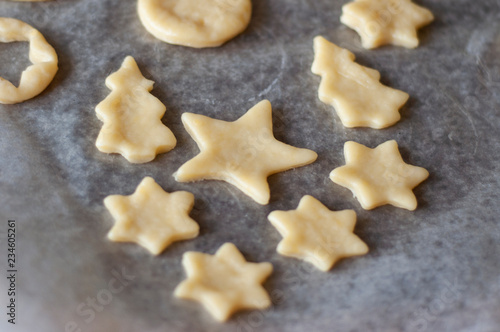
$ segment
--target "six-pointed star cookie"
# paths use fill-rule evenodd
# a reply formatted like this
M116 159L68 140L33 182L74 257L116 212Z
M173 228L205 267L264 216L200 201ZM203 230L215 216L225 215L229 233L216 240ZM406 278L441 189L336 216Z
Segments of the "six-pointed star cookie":
M332 211L327 208L319 201L312 196L306 195L301 200L297 209L290 211L274 211L268 216L269 220L284 238L277 246L277 252L283 255L302 259L313 264L322 271L328 271L339 259L347 257L367 254L368 246L353 233L356 222L356 213L352 210Z
M218 321L226 321L236 310L247 309L263 309L269 307L271 303L269 296L261 284L272 272L272 265L268 263L248 263L233 243L226 243L213 255L196 252L188 252L184 254L182 262L188 278L179 284L173 293L177 297L199 301Z
M373 69L362 66L354 62L355 58L354 54L347 50L339 47L319 35L314 41L315 58L312 67L312 72L322 77L318 92L319 98L322 102L333 106L344 126L349 127L369 127L379 129L392 125L400 119L399 109L405 104L409 97L407 93L386 86L380 83L380 73Z
M342 11L341 22L358 32L361 37L363 47L367 49L372 49L387 44L391 44L410 48L414 48L418 46L419 42L417 35L417 30L433 21L433 14L427 9L419 6L413 3L409 0L356 0L343 6Z
M228 122L214 119L201 115L186 113L182 114L182 121L187 131L196 142L201 151L198 155L181 166L174 175L177 181L184 182L206 179L213 179L222 180L234 185L257 202L264 205L268 203L270 198L270 190L267 181L267 177L272 174L312 163L317 158L317 154L313 151L290 146L275 139L273 135L272 124L272 109L269 101L265 100L256 105L240 118L233 122Z
M429 174L427 170L421 167L413 166L405 163L400 155L396 141L390 140L372 149L358 143L350 141L345 143L344 150L346 165L333 170L330 175L330 179L334 182L351 190L357 198L364 209L369 210L381 205L388 204L410 210L415 210L417 206L417 201L412 189L427 178Z
M141 182L134 193L129 196L113 195L105 198L104 203L116 222L108 234L109 240L120 242L135 242L149 250L152 254L156 255L160 253L173 242L193 238L199 234L199 225L188 216L194 204L194 198L193 194L183 191L167 193L150 177L146 177Z

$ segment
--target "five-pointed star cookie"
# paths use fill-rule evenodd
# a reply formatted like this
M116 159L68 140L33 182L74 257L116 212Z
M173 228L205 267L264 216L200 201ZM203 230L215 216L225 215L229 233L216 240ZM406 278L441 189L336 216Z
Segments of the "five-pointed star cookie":
M199 225L188 216L194 204L194 198L193 194L183 191L167 193L150 177L146 177L141 182L134 193L129 196L113 195L105 198L104 203L116 222L108 234L109 240L120 242L134 242L148 249L152 254L156 255L160 253L173 242L182 240L195 238L199 232Z
M272 122L272 109L269 101L265 100L256 105L240 118L233 122L228 122L214 119L201 115L186 113L182 114L182 121L187 131L196 142L201 152L183 165L178 170L174 175L177 181L184 182L207 179L213 179L222 180L234 185L257 202L264 205L268 203L270 198L270 192L267 177L272 174L312 163L316 160L317 155L314 151L293 147L277 140L273 137Z
M353 233L356 222L356 213L352 210L332 211L327 208L319 201L312 196L306 195L301 200L297 209L290 211L273 211L267 218L283 237L277 248L278 253L283 255L302 259L313 264L322 271L328 271L340 259L347 257L367 254L368 246Z
M399 109L405 104L409 97L407 93L386 86L380 83L380 73L373 69L362 66L354 62L355 58L354 54L347 50L339 47L319 35L314 41L315 58L312 67L312 72L322 77L318 93L321 101L334 107L344 126L349 127L369 127L379 129L390 126L399 121L400 117Z
M396 141L390 140L372 149L358 143L350 141L345 143L344 150L346 165L333 170L330 175L330 179L334 182L351 190L357 198L364 209L369 210L381 205L390 204L394 206L411 210L415 210L417 206L417 201L412 189L427 178L429 174L427 170L421 167L413 166L405 163L400 155Z
M167 152L174 148L176 144L176 139L172 132L160 121L166 110L165 104L149 93L152 89L155 82L145 79L133 58L129 55L124 61L120 69L106 79L106 86L112 90L111 94L96 107L96 113L99 119L104 122L96 142L96 146L101 152L110 153L118 153L124 156L130 163L144 163L153 160L157 154Z
M233 243L225 243L218 250L215 255L211 255L198 252L188 252L184 254L182 262L188 278L178 285L174 293L176 297L194 300L200 302L218 321L226 321L236 310L247 309L263 309L270 306L271 302L268 294L261 284L272 272L272 265L268 263L248 263Z
M356 0L343 6L342 11L341 22L358 32L361 37L363 47L367 49L372 49L387 44L391 44L410 48L414 48L418 46L419 42L416 30L430 23L434 20L433 14L427 9L419 6L413 3L409 0Z

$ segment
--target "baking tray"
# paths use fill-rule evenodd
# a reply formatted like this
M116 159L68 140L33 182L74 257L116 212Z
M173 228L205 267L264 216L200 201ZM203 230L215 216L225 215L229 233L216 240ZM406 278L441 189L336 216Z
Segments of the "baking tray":
M1 316L0 331L63 331L72 324L84 331L498 331L500 327L499 141L500 137L500 12L498 0L418 0L435 14L436 21L419 31L421 46L413 50L388 46L373 50L362 50L357 33L338 22L344 1L330 0L253 0L253 18L246 32L218 49L193 49L161 43L145 31L136 15L136 0L62 0L36 3L0 2L0 16L19 18L40 30L60 56L60 71L44 94L21 104L0 106L1 270L5 272L7 219L17 221L17 325L7 324L4 312ZM171 174L199 151L179 121L182 112L193 112L228 121L235 120L263 98L272 101L275 136L281 141L318 152L316 163L270 177L271 203L261 207L230 184L217 181L178 184ZM122 156L101 154L93 145L101 126L93 108L111 92L103 85L107 76L118 69L126 55L134 56L146 78L156 81L152 93L168 107L163 121L178 138L177 148L144 165L129 164ZM355 53L358 63L381 71L382 83L409 93L411 98L401 111L402 121L385 130L345 129L331 107L318 101L317 92L320 78L309 71L314 57L311 40L318 34ZM234 242L249 261L270 261L275 271L263 286L273 294L274 306L268 310L240 312L225 324L216 323L198 303L173 298L172 291L185 277L181 264L182 253L191 250L213 253L226 241ZM187 190L197 197L191 215L201 227L199 238L174 244L156 258L138 245L112 243L105 238L114 221L101 203L108 194L131 194L142 178L151 175L166 191ZM355 232L371 247L369 255L343 260L326 274L301 261L280 256L274 251L281 237L266 219L270 211L294 209L304 194L312 194L332 210L353 209L359 214ZM420 204L415 213L388 206L365 212L349 191L328 180L329 171L344 164L343 144L350 139L371 147L396 138L405 162L427 168L432 175L414 191ZM28 63L26 44L0 45L0 73L13 80ZM95 298L117 274L127 273L134 279L101 308L82 314L87 298ZM1 308L6 306L7 279L0 278Z

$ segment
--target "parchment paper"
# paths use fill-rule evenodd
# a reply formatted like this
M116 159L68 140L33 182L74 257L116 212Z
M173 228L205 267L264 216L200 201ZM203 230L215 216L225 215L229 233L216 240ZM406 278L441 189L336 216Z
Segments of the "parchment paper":
M161 43L145 31L136 14L136 0L61 0L48 2L0 2L0 16L19 18L39 29L58 52L61 68L50 87L42 95L21 104L0 106L0 199L1 269L5 273L7 219L17 220L18 306L16 327L5 322L7 278L0 278L0 331L65 331L67 325L94 332L125 331L500 331L500 231L499 227L500 91L500 8L498 0L417 0L436 15L435 22L419 31L421 46L414 50L390 46L368 51L361 48L359 35L339 22L343 0L254 0L254 14L249 28L240 36L220 48L198 50ZM273 103L275 137L286 143L315 150L320 156L315 164L269 177L271 203L261 207L230 184L216 181L181 184L172 179L173 171L199 151L179 120L183 112L194 112L232 122L263 98ZM101 154L93 145L101 126L93 108L111 92L104 86L105 77L118 69L126 55L134 56L146 78L156 81L153 92L168 108L163 121L178 138L177 148L144 165L131 165L122 156ZM386 130L345 129L331 107L320 102L317 93L320 78L311 73L313 36L321 35L356 54L358 63L381 71L382 82L412 95L402 110L402 121ZM214 253L226 241L234 242L249 261L270 261L275 271L264 285L276 303L270 310L241 312L225 324L216 323L200 304L174 298L172 293L176 285L185 278L180 259L186 250ZM142 178L151 175L166 191L187 190L197 197L192 216L200 225L200 237L173 245L157 258L136 244L114 244L105 238L114 221L101 203L108 194L131 194ZM372 250L366 256L343 260L326 274L304 262L278 255L275 250L281 237L266 219L270 211L294 209L303 195L312 194L332 210L355 209L359 216L355 232ZM387 140L397 139L405 162L427 168L432 176L414 190L420 206L413 212L387 206L365 212L350 192L327 179L331 170L344 164L343 145L348 139L373 147ZM26 44L0 45L0 75L14 80L28 63ZM117 274L129 279L111 299L105 296ZM97 297L102 305L93 309L85 302Z

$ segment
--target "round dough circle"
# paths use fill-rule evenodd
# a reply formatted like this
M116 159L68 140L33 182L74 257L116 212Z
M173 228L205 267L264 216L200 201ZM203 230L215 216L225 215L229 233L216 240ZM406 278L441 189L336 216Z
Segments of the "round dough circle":
M13 18L4 18L0 17L0 42L7 43L19 41L26 41L30 43L29 58L32 63L21 75L19 87L15 87L12 83L0 77L0 103L5 104L12 104L19 103L32 98L44 91L53 79L58 69L58 57L53 47L48 43L40 32L24 22Z
M138 0L138 12L141 22L149 32L157 38L168 43L198 48L211 47L217 47L241 33L249 24L252 12L252 4L250 0Z

